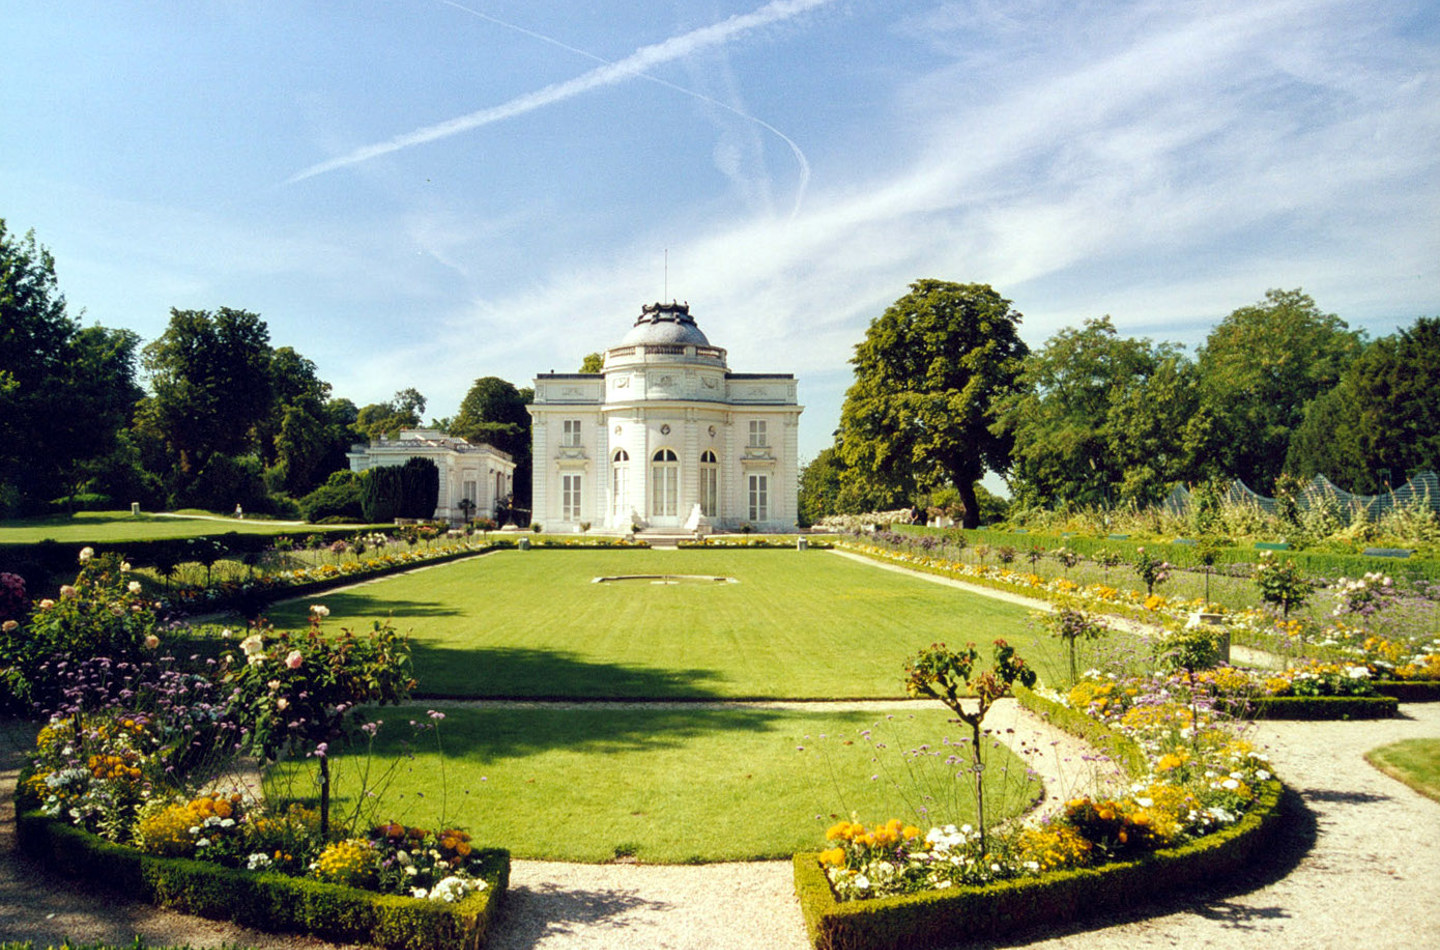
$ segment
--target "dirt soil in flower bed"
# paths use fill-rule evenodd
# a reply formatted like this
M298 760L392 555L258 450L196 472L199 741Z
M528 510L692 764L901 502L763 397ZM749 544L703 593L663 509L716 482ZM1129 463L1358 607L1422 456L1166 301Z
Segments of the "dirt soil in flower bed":
M1265 722L1253 732L1292 791L1283 838L1270 859L1243 880L1228 882L1207 893L1182 895L1135 911L1133 915L1055 931L1037 930L1004 945L1097 950L1201 946L1304 950L1360 943L1370 950L1408 950L1435 942L1434 908L1440 907L1440 806L1370 767L1361 756L1370 748L1407 738L1440 737L1440 704L1403 704L1398 719L1361 722ZM570 950L574 948L806 948L788 862L680 867L618 865L594 866L518 861L513 868L511 892L489 946L498 950ZM127 942L137 933L153 945L328 948L320 941L266 934L167 912L111 894L88 893L14 852L12 797L15 777L24 756L27 728L16 724L0 740L0 938L56 943L62 938ZM1008 700L991 713L1000 728L1042 729Z

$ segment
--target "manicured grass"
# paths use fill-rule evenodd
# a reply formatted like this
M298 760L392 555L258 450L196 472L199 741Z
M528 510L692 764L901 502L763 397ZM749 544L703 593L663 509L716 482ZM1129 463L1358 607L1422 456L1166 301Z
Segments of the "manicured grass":
M411 634L420 694L457 697L662 698L837 698L904 697L900 679L905 661L930 642L978 643L988 664L990 643L998 637L1009 640L1044 675L1066 668L1057 641L1032 626L1027 609L817 551L722 550L506 551L396 577L320 597L332 612L329 625L367 629L371 619L393 617L397 628ZM599 575L668 573L731 576L738 584L591 583ZM294 602L273 608L269 618L282 628L303 626L309 602Z
M1440 802L1440 739L1410 739L1374 749L1366 753L1366 760L1380 770L1430 798Z
M919 762L930 778L921 788L956 797L950 808L938 809L908 782L903 794L891 780L908 775L900 754L925 742L948 753L940 738L961 736L939 708L887 714L753 707L489 708L446 704L438 732L443 768L434 732L415 737L406 721L428 722L424 705L380 710L384 722L370 766L371 786L406 738L413 744L414 758L399 758L392 785L382 789L365 821L398 818L413 826L467 826L479 844L504 846L521 858L603 862L622 856L658 863L787 858L797 850L820 848L827 827L854 812L866 824L898 817L921 826L974 820L967 786L937 754ZM1001 748L987 767L987 811L993 817L1022 810L1034 790L1022 788L1024 765ZM365 756L334 759L341 815L354 806ZM273 791L312 789L304 761L289 766L295 779L289 786L283 772L269 784ZM888 748L877 752L857 731L870 726Z
M171 518L148 514L133 517L128 510L104 512L79 512L74 515L0 521L0 543L31 543L47 540L77 544L192 537L237 532L247 534L281 535L297 531L296 525L245 519L217 518Z

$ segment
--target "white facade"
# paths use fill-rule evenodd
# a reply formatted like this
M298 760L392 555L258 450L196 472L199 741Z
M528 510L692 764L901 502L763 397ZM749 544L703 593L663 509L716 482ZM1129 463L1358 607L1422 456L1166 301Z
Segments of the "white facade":
M465 517L462 498L473 502L472 517L492 517L500 503L508 500L512 493L515 464L509 454L486 444L475 444L446 435L436 429L401 429L397 439L382 438L365 445L354 445L348 455L351 471L362 472L372 468L404 465L409 459L417 457L432 460L439 468L439 494L434 519L461 523Z
M648 304L620 344L606 351L601 374L542 374L535 378L532 405L533 519L552 531L572 530L586 523L599 530L626 531L636 527L674 533L701 530L735 530L747 524L760 531L793 531L797 522L799 406L792 374L745 374L728 372L725 350L710 345L684 304Z

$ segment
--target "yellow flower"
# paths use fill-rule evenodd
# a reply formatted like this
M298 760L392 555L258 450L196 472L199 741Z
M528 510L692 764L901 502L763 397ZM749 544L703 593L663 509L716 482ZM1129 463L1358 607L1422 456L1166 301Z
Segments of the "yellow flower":
M821 864L826 864L838 867L843 867L846 862L846 856L844 850L840 848L833 848L820 853L819 858Z

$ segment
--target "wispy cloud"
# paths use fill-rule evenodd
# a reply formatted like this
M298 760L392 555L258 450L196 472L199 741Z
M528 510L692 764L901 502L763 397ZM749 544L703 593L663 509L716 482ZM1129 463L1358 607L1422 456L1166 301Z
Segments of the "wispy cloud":
M810 163L798 144L781 130L730 102L723 101L649 73L641 72L635 77L653 83L734 115L771 133L785 143L795 159L798 167L798 180L790 214L792 221L801 209L811 176ZM444 4L494 24L607 66L614 66L614 62L564 42L554 37L496 17L450 0L439 0ZM722 145L717 145L717 165L725 158L721 153ZM729 169L722 167L722 171L735 180L739 177L731 173ZM736 183L744 189L748 184L741 180Z
M333 159L313 165L291 176L286 183L294 183L408 148L432 142L531 112L597 89L641 77L648 70L727 43L743 34L791 19L835 0L774 0L757 10L676 36L657 44L642 47L624 59L603 65L574 79L550 85L502 104L418 129L383 142L365 146ZM791 148L798 154L798 148L790 141Z

